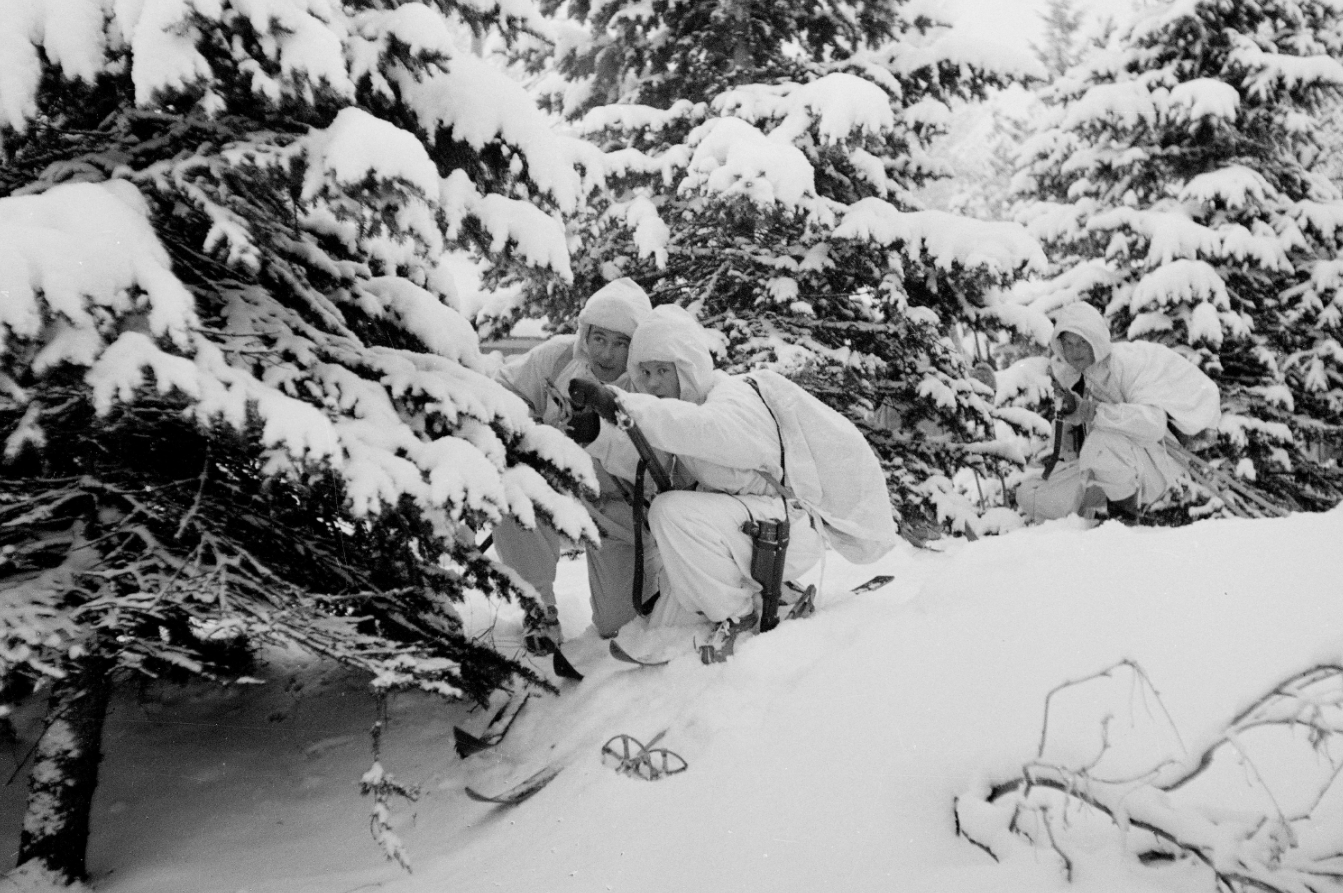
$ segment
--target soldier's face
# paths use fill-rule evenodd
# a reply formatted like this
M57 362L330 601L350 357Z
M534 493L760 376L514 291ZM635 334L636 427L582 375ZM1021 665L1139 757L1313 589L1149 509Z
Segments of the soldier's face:
M663 398L680 399L681 387L675 364L669 362L647 361L638 364L637 374L639 388L647 393Z
M587 335L586 343L594 375L601 383L609 383L620 377L625 371L631 338L626 335L603 327L592 325Z
M1078 372L1083 372L1095 362L1094 350L1086 339L1072 332L1064 332L1058 338L1061 353L1065 361Z

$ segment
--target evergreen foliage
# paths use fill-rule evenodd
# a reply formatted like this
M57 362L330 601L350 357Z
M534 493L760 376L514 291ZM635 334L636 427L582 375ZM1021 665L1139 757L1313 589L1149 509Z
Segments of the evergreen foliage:
M1042 18L1044 23L1043 44L1032 46L1052 79L1062 75L1080 60L1083 50L1081 43L1081 31L1087 13L1073 0L1047 0Z
M579 202L592 146L551 133L520 87L461 49L467 26L515 35L524 24L515 14L475 5L268 4L164 7L159 18L132 6L56 24L68 4L34 2L0 25L0 103L4 161L0 173L0 423L0 686L10 704L97 665L118 676L246 678L254 648L266 643L305 649L365 671L377 691L411 688L480 700L529 670L465 637L454 604L469 592L523 598L515 576L476 549L477 532L507 514L551 524L575 540L596 536L576 494L595 485L588 457L556 431L534 425L523 402L495 383L441 263L452 248L491 249L495 265L518 276L568 276L560 213ZM82 873L82 839L57 846L79 859L48 866L72 878ZM31 826L58 830L69 817L29 815ZM19 858L53 859L38 839Z
M1025 147L1019 185L1032 201L1020 213L1045 246L1059 272L1035 306L1046 311L1080 298L1104 308L1118 337L1156 339L1179 350L1206 370L1222 388L1224 420L1207 454L1295 508L1323 509L1343 498L1343 479L1330 447L1343 434L1343 268L1337 258L1343 211L1339 188L1315 169L1321 118L1343 87L1339 12L1332 4L1310 0L1185 0L1149 9L1109 44L1058 80L1050 92L1051 117Z
M915 190L949 169L927 149L951 116L951 104L982 99L990 90L1039 69L1027 56L996 54L950 33L911 5L866 3L722 4L691 2L564 7L589 31L561 43L554 64L559 75L542 79L554 105L608 152L613 166L607 192L575 226L585 250L575 262L574 286L531 295L532 307L560 324L572 318L583 297L614 276L632 276L659 302L694 305L702 319L725 334L728 366L735 370L772 364L866 427L891 474L893 498L905 513L936 508L959 523L974 512L951 485L958 470L988 468L996 451L991 394L969 378L967 358L951 336L956 322L974 315L986 293L1013 279L1039 256L1037 247L1013 224L989 224L920 209Z

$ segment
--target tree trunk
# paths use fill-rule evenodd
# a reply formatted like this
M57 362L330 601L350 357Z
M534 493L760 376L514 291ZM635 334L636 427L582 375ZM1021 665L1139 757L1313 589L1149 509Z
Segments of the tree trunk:
M29 793L18 853L18 865L33 861L70 883L86 878L86 852L90 828L90 809L98 779L103 725L111 691L111 662L88 657L73 668L67 677L57 681L49 699L46 729L37 746L29 784Z

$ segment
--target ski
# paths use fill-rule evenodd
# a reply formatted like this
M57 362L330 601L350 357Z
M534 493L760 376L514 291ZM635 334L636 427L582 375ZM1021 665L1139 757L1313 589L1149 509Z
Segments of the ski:
M611 656L621 661L643 667L657 667L664 666L670 662L670 659L659 661L644 661L630 654L619 645L617 641L611 640L609 647Z
M563 767L555 764L543 768L515 786L495 795L483 794L468 786L464 789L467 796L476 801L506 806L513 806L523 802L540 791L556 777Z
M553 652L553 670L556 675L562 678L577 681L583 681L584 676L581 672L577 670L564 654L560 648L556 646Z
M812 615L815 611L815 603L816 589L814 585L809 585L805 589L794 583L790 582L785 585L799 596L792 604L784 619L798 619ZM880 588L893 580L894 575L877 575L853 587L848 591L852 594L860 594Z
M543 639L541 648L535 648L529 645L527 649L529 653L541 657L548 655L552 656L552 668L555 675L565 679L577 681L582 681L584 677L582 673L576 669L564 654L560 646L549 639Z
M859 594L877 589L885 585L894 579L894 575L878 575L854 587L849 591L853 594Z
M809 585L804 589L792 583L787 583L788 588L797 593L798 597L790 606L784 617L785 620L801 619L812 615L815 611L815 601L816 589L815 585Z
M798 599L792 603L784 619L789 620L805 618L815 613L815 600L816 590L814 586L809 586L804 589L789 581L787 586L799 595ZM620 661L638 666L649 668L665 666L670 663L670 659L658 661L645 661L630 654L619 645L617 641L611 640L609 647L611 656ZM875 590L894 580L894 575L877 575L850 589L851 594L859 594Z
M494 747L500 743L523 708L532 695L532 691L524 689L520 692L514 692L506 703L502 705L490 720L481 736L474 735L459 727L454 726L455 749L460 757L464 759L482 751Z

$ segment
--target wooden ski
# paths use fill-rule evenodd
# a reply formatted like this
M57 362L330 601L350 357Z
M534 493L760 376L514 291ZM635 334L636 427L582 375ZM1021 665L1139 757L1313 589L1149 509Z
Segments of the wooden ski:
M563 767L558 765L551 765L545 767L513 787L494 795L482 794L468 785L465 789L467 796L476 801L506 806L513 806L523 802L539 792L557 776Z

